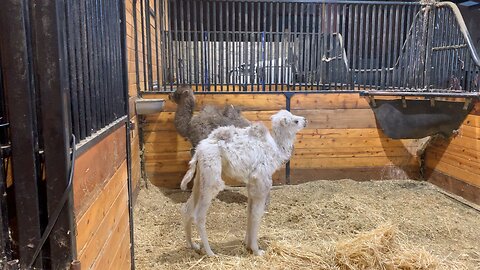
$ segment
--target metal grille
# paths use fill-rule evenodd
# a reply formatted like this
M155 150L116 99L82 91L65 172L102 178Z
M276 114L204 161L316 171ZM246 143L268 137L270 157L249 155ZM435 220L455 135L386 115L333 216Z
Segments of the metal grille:
M325 90L365 90L376 89L402 91L444 91L448 90L469 91L478 91L479 61L463 22L456 6L440 3L357 1L223 1L191 0L164 0L148 6L145 1L139 1L137 30L136 41L143 41L144 47L137 50L137 64L143 64L143 77L139 90L150 91L169 91L177 84L189 84L199 91L292 91Z
M75 0L69 0L65 2L67 34L66 48L68 53L70 94L71 98L71 112L73 133L81 140L87 137L125 115L125 108L122 66L121 36L119 6L119 1L111 0L102 1L86 0L79 1Z

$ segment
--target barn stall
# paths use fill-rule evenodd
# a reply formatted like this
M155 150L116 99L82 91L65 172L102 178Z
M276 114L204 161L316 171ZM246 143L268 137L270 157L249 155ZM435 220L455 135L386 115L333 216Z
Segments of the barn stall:
M141 269L234 269L238 268L253 269L474 269L478 266L477 233L469 228L477 226L479 197L478 168L478 108L479 63L476 49L457 5L445 2L311 1L166 1L150 7L140 1L134 16L137 20L137 29L143 25L152 25L133 38L147 43L136 56L136 63L145 70L139 74L139 95L144 99L166 99L162 113L139 115L146 187L140 191L135 210L135 242L137 267ZM264 258L254 258L244 247L242 242L246 227L246 190L236 181L225 179L231 186L214 200L207 219L207 229L213 250L220 256L213 259L185 248L180 208L190 195L177 189L187 169L192 145L176 131L174 119L177 106L166 96L182 84L190 85L195 92L196 112L208 105L234 104L250 121L263 121L268 125L272 114L281 109L306 117L310 123L298 134L292 159L275 174L271 202L261 228L261 245L268 252Z
M0 217L1 267L7 269L128 269L243 268L280 269L476 269L480 263L478 226L479 180L479 59L475 47L479 34L475 22L479 7L475 1L464 7L445 2L313 1L202 1L182 0L146 1L24 1L10 0L0 3L0 123L2 166L0 173ZM282 108L307 118L310 124L297 137L292 159L275 174L271 200L261 227L260 244L267 252L264 258L251 256L241 242L246 226L246 190L236 181L225 179L231 185L213 202L207 225L212 247L219 257L210 259L185 248L179 210L190 194L177 189L190 159L190 143L177 134L173 120L177 108L166 97L181 84L191 85L195 92L197 112L206 105L234 104L249 120L269 122L271 115Z

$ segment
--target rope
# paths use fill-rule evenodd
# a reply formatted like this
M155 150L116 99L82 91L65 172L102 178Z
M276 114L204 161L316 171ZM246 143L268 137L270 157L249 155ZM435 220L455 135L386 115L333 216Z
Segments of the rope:
M72 148L71 159L70 158L71 164L69 174L69 181L67 186L56 208L55 209L41 238L33 256L27 268L32 268L32 267L36 260L45 243L58 219L59 215L65 204L68 198L72 185L73 175L75 162L76 142L75 136L72 133L72 137L71 148Z

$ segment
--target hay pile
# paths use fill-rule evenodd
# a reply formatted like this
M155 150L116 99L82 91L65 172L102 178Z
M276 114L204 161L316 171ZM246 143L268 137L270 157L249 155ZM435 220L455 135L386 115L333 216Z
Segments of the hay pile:
M344 180L335 182L321 181L273 190L269 213L264 216L260 233L260 246L267 251L264 257L253 256L246 251L242 243L246 225L246 199L244 190L222 192L214 202L208 216L207 229L212 248L219 256L215 258L209 258L185 248L181 219L178 210L190 194L177 191L152 188L141 191L135 209L135 245L137 269L342 269L479 269L480 255L478 250L480 215L476 212L448 199L434 190L429 184L414 181L358 182Z

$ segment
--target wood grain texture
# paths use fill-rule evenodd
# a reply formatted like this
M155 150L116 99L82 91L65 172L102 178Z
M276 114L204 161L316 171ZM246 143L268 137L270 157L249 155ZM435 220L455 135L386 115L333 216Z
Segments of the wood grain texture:
M87 208L98 193L126 159L126 137L125 128L122 124L122 126L77 158L76 162L73 182L74 204L75 212L77 216L83 212Z
M445 190L462 197L467 200L480 205L480 187L472 185L464 181L451 176L445 173L443 173L437 170L433 170L428 168L426 172L427 180Z
M126 183L127 175L126 161L124 162L120 168L99 193L95 196L95 200L85 212L81 216L77 215L77 250L82 251L90 240L91 241L94 237L100 226L108 216L110 209L114 209L114 212L127 206L127 201ZM115 215L111 218L118 218L119 215Z
M291 162L292 174L296 171L306 171L311 169L334 170L339 170L339 175L347 175L340 170L373 167L377 168L392 167L399 167L419 168L419 162L416 152L419 145L418 140L393 140L386 137L381 130L377 128L375 117L366 100L355 94L310 94L295 94L291 100L292 113L306 117L309 122L307 128L301 131L297 136L294 155ZM178 135L173 124L175 106L168 101L164 112L146 117L146 122L143 126L145 134L145 154L146 170L149 180L156 185L176 188L187 169L190 158L190 143ZM227 103L232 103L238 106L242 106L244 116L253 121L263 121L269 124L271 115L284 106L286 100L284 95L260 94L197 94L197 110L207 103L222 106ZM285 183L285 170L280 170L276 177L276 184ZM167 94L147 94L145 98L167 98ZM388 174L393 177L397 174Z
M463 187L470 189L470 186L480 188L480 115L477 114L480 107L478 101L473 110L467 117L459 129L458 135L448 139L438 139L432 142L426 150L426 171L431 173L429 176L440 185L455 193L464 194L460 196L475 198L468 192L461 191Z

